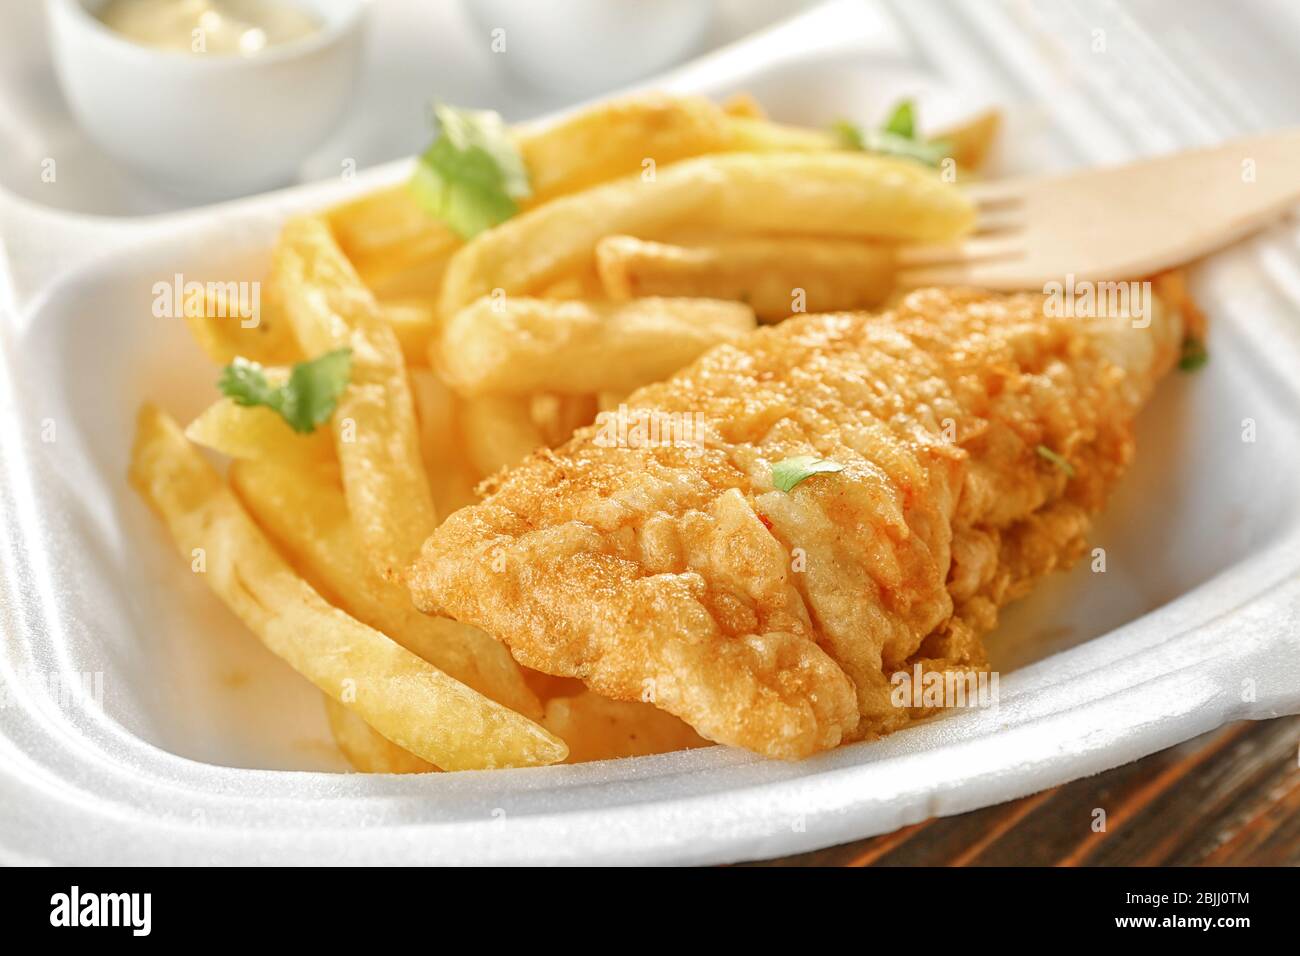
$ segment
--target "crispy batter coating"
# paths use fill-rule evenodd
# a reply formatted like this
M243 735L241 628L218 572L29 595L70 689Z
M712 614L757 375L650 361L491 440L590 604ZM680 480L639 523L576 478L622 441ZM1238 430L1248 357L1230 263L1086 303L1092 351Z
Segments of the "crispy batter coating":
M504 476L488 499L452 514L427 541L409 579L420 608L475 624L509 645L519 662L544 672L581 678L597 693L627 701L649 697L711 739L781 758L797 758L852 740L890 732L925 712L891 704L889 676L901 669L968 670L986 665L982 637L995 625L999 606L1026 592L1035 578L1078 557L1090 519L1133 454L1132 418L1177 355L1182 323L1159 306L1144 329L1125 317L1098 320L1049 316L1041 295L930 288L909 294L889 313L806 315L758 332L741 344L718 347L668 381L634 392L629 408L685 413L704 427L700 446L608 447L611 430L598 421L558 449L540 451ZM834 459L844 471L810 477L786 494L772 484L772 464L803 453Z

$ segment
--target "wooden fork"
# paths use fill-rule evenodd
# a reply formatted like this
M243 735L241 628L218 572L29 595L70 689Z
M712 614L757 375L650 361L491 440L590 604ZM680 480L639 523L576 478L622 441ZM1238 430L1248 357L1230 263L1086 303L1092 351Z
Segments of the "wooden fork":
M977 223L972 237L954 243L905 245L898 250L899 283L907 287L930 285L971 285L995 289L1041 289L1045 283L1072 275L1077 280L1116 280L1142 277L1186 262L1246 236L1300 201L1300 130L1288 130L1125 165L1050 177L985 182L965 188L977 206Z

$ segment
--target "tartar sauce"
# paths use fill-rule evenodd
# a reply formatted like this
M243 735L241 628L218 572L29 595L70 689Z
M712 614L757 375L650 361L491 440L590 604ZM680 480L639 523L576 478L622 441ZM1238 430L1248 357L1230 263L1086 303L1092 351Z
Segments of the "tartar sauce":
M109 0L95 14L103 23L129 40L160 49L201 54L232 54L252 56L269 47L309 36L321 28L321 23L315 16L288 0Z

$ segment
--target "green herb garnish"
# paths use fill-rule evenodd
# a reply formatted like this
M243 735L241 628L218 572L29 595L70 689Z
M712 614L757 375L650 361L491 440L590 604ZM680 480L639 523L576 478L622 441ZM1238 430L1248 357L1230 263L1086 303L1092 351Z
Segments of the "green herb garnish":
M897 104L882 128L884 132L890 133L910 140L915 139L915 127L914 104L911 99L904 99Z
M1183 341L1178 366L1180 370L1188 372L1194 371L1204 366L1208 361L1208 353L1204 341L1194 335L1187 335Z
M774 486L781 491L789 493L794 487L806 479L817 474L841 472L845 465L811 455L801 455L785 459L772 465L772 478Z
M421 206L466 240L518 213L518 201L532 195L526 167L501 116L495 112L464 110L440 104L433 109L439 131L438 138L420 157L409 186Z
M295 364L286 382L272 386L259 364L238 357L224 369L218 383L220 391L241 406L266 406L277 412L295 432L309 433L329 419L350 379L352 350L345 348L326 353L312 360Z
M841 147L847 149L872 152L908 158L926 165L938 167L951 150L950 144L942 140L925 140L918 138L916 131L914 103L909 98L897 103L882 128L874 130L865 130L846 120L839 120L832 124L832 132L838 137Z
M1061 455L1045 445L1040 444L1036 446L1036 451L1039 456L1050 462L1066 474L1070 478L1074 478L1076 474L1074 467Z

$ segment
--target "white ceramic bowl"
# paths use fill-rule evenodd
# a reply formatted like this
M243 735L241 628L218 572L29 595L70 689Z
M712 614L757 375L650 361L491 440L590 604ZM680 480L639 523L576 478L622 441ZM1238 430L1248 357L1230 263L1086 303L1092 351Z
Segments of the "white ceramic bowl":
M324 26L311 36L270 48L252 57L159 50L127 40L100 22L93 13L105 0L48 0L52 53L57 75L72 111L89 136L107 152L152 181L188 195L209 199L227 198L283 185L292 179L299 164L334 128L352 96L360 61L366 0L295 0L320 18Z
M696 48L713 15L714 0L492 0L465 0L465 8L484 35L483 43L504 43L504 49L496 49L504 66L523 81L548 91L571 95L586 95L603 92L646 76L673 64Z

